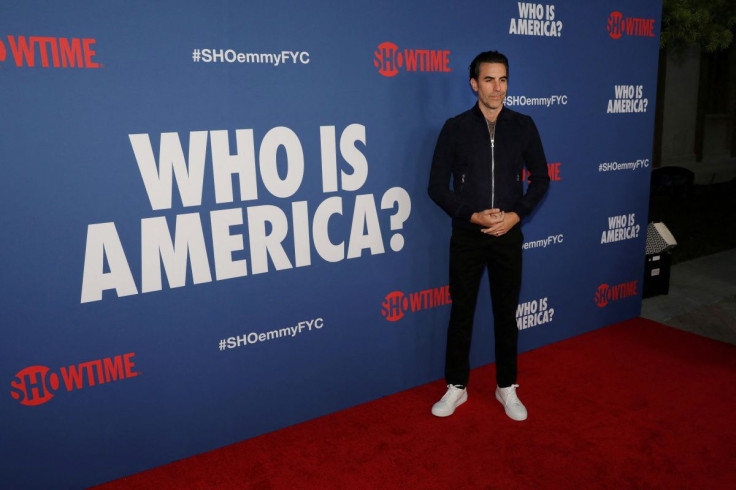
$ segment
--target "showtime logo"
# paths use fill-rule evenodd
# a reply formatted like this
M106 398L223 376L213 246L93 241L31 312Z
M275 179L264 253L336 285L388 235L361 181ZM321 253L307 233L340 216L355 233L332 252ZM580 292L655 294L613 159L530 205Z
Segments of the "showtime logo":
M68 392L124 379L135 377L141 374L134 370L135 365L133 361L135 352L87 362L60 368L57 373L44 366L30 366L17 373L11 383L10 393L12 398L27 406L35 406L48 402L61 387Z
M594 299L597 306L601 308L606 307L611 302L613 302L638 295L638 281L632 281L612 286L607 285L609 284L603 284L598 287Z
M96 39L32 36L18 36L8 35L6 41L0 40L0 63L5 62L10 57L17 67L27 67L31 68L39 66L46 68L101 68L103 65L93 60L96 55L94 48Z
M548 169L548 174L550 178L550 181L562 181L561 172L561 162L547 163ZM522 180L527 183L530 183L530 174L526 168L522 168Z
M615 11L609 15L607 23L607 30L611 38L616 39L621 38L624 34L628 36L649 37L655 37L654 28L655 19L650 19L631 17L625 18L621 12Z
M389 42L384 42L378 46L374 54L374 64L380 74L386 77L392 77L398 75L401 69L408 72L451 72L449 65L450 50L426 50L404 49L401 52L396 44Z
M400 291L395 291L388 294L382 303L382 307L381 314L389 321L394 322L400 320L409 312L414 312L451 304L451 300L449 286L439 287L411 293L407 295Z

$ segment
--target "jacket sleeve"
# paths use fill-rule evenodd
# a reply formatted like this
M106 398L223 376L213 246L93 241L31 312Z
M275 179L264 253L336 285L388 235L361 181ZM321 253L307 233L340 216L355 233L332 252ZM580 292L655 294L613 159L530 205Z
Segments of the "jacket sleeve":
M444 210L450 217L469 222L474 211L469 203L465 202L458 193L454 192L450 187L453 174L452 170L454 155L453 147L454 143L452 123L449 119L444 125L440 133L435 148L430 173L428 191L430 198Z
M527 119L528 126L526 131L528 136L527 143L523 153L523 158L527 169L529 173L529 183L526 193L517 203L514 207L513 211L517 213L522 219L531 213L544 196L548 189L550 184L547 163L539 133L533 120L529 116Z

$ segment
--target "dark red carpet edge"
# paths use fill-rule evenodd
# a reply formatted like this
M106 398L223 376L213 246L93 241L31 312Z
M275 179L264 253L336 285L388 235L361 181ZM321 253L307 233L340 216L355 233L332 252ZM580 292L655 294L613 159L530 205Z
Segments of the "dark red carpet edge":
M345 488L353 489L436 488L568 489L573 488L736 489L736 347L636 318L526 353L520 357L519 394L530 412L526 422L510 421L494 398L493 365L472 371L468 402L449 418L439 420L430 414L430 406L445 392L442 380L366 404L96 487L102 490L128 489Z

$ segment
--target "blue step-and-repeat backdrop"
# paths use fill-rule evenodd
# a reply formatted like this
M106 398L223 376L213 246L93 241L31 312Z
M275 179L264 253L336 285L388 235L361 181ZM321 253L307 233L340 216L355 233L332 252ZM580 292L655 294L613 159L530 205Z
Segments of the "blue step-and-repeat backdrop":
M637 316L641 305L661 7L661 0L432 2L414 1L128 1L9 2L0 9L0 279L2 342L0 373L7 390L1 399L2 488L76 488L103 482L291 425L442 378L446 329L451 302L447 279L450 218L429 199L426 190L434 145L443 121L477 102L468 82L468 64L478 52L497 48L511 59L507 107L533 116L542 135L552 182L547 197L524 224L524 281L517 315L522 352ZM492 322L485 278L477 312L472 362L475 367L493 362ZM519 383L534 382L525 377L522 357ZM428 413L434 397L417 409Z

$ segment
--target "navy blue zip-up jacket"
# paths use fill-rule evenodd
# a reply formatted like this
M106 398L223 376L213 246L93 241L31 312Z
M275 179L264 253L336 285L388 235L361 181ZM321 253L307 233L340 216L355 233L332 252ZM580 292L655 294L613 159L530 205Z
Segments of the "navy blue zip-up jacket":
M540 201L550 185L546 159L538 131L531 117L503 107L497 118L494 133L494 148L491 147L491 138L485 117L476 103L470 110L446 121L437 140L431 168L428 190L430 197L453 218L453 227L480 230L481 226L470 222L471 214L487 209L498 208L506 212L516 212L521 220L528 215ZM530 182L525 195L523 188L523 167L528 169Z

